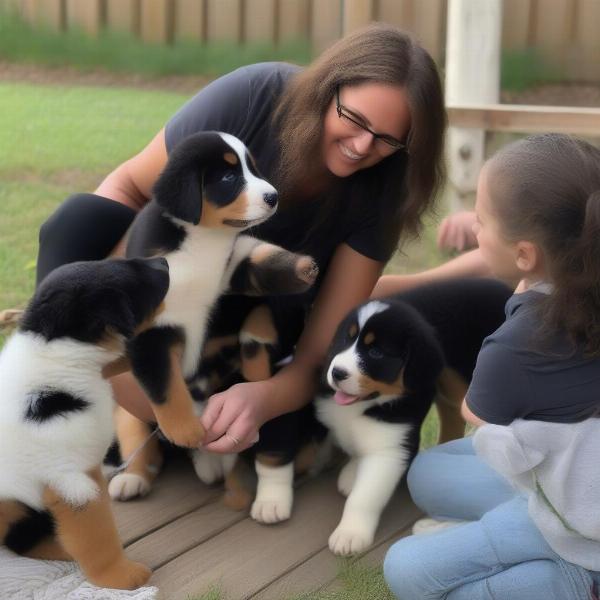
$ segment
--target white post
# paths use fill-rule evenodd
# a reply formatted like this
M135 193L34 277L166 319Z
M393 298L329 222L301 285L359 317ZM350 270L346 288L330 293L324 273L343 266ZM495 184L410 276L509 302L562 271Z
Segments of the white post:
M499 101L501 28L502 20L502 0L449 0L448 11L446 57L446 105L485 104L495 104ZM449 163L450 207L454 211L462 207L462 200L468 193L476 191L477 177L484 160L484 150L485 132L480 129L449 127L447 142L447 154Z

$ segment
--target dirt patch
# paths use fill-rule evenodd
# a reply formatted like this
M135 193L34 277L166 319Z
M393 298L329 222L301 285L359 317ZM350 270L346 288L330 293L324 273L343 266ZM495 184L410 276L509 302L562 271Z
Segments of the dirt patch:
M502 92L502 103L519 104L542 105L584 107L596 107L600 106L600 84L586 84L567 83L563 84L552 84L542 85L520 92Z
M44 67L32 64L14 63L0 60L0 81L16 81L44 85L75 85L132 87L140 89L155 89L190 94L195 92L212 80L208 77L199 75L178 75L153 77L137 74L117 73L99 69L84 71L71 67ZM520 92L502 92L501 99L502 103L593 107L600 107L600 84L587 84L566 83L542 85Z
M0 60L0 81L24 82L39 85L72 85L95 86L130 87L150 90L155 89L183 93L193 93L208 83L210 79L201 75L183 76L178 75L155 77L151 77L139 74L117 73L99 69L84 71L71 67L44 67L33 64L15 63Z

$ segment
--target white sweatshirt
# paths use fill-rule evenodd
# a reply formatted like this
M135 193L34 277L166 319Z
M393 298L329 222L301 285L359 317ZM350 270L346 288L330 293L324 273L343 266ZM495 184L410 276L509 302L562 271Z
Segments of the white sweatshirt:
M479 428L474 435L474 446L478 455L528 497L529 514L553 550L565 560L593 571L600 571L600 418L590 418L578 423L556 423L517 419L507 426L489 424Z

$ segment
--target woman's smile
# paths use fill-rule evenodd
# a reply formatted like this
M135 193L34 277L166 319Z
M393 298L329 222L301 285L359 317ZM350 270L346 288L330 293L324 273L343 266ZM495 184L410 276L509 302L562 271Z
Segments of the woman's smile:
M342 142L340 141L338 144L341 153L344 157L353 162L359 161L364 158L364 155L357 154Z

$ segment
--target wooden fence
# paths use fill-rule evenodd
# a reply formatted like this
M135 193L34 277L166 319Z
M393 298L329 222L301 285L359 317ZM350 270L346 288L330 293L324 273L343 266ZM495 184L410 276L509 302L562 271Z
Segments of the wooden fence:
M62 31L77 26L94 35L104 28L126 30L149 42L170 43L177 39L190 38L206 42L225 40L241 43L267 40L275 43L295 39L309 39L317 52L349 30L373 20L386 21L413 31L439 63L443 60L445 43L447 0L0 0L0 4L16 7L26 19L33 23L44 22ZM600 81L600 0L503 0L503 49L517 50L534 47L549 64L557 67L571 80Z

